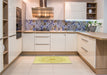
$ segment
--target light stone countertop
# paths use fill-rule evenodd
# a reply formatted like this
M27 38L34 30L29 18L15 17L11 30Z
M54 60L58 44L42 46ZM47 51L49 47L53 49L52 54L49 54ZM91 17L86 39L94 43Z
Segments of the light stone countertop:
M70 31L21 31L24 33L75 33L87 36L93 38L97 39L98 40L107 40L107 33L95 32L82 32Z

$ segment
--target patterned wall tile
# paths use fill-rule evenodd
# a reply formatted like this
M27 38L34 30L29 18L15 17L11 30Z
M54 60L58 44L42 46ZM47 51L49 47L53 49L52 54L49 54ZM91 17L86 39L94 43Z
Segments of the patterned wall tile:
M63 31L67 30L68 31L86 31L86 28L85 28L88 23L88 21L71 21L57 20L26 20L25 30L32 30L41 31L45 31L58 30L62 29Z

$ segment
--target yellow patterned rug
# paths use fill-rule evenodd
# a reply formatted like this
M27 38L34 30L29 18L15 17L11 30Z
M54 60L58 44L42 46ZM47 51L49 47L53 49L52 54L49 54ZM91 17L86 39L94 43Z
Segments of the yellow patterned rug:
M42 64L55 63L71 63L71 61L69 57L70 56L36 56L36 57L33 63L38 64Z

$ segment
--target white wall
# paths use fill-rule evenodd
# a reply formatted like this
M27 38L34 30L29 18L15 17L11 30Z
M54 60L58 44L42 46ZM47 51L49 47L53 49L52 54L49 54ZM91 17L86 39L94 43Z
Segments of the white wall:
M39 7L39 0L23 0L26 4L26 19L28 20L33 19L32 14L32 7Z
M100 32L103 32L104 30L104 0L95 0L95 1L97 4L97 17L98 21L102 23L102 28L101 26Z
M50 7L54 7L54 19L60 19L60 20L64 19L64 2L65 0L48 0L47 5ZM32 19L33 19L32 16L32 12L31 8L34 7L39 7L39 0L22 0L25 1L26 5L26 18L27 20ZM68 1L74 1L72 2L76 1L77 3L77 1L82 2L80 1L85 2L91 2L94 0L66 0Z
M107 33L107 0L104 0L104 32Z
M24 31L26 22L26 4L23 0L22 5L22 31Z

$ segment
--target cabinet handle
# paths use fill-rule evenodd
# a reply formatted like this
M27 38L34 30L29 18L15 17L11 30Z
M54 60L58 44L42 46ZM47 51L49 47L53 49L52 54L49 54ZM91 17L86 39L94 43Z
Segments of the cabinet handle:
M35 37L44 38L48 38L50 36L37 36Z
M82 38L83 41L88 42L88 40Z
M81 47L84 51L88 52L88 50L84 49L86 48Z
M17 35L15 34L8 37L13 37Z

